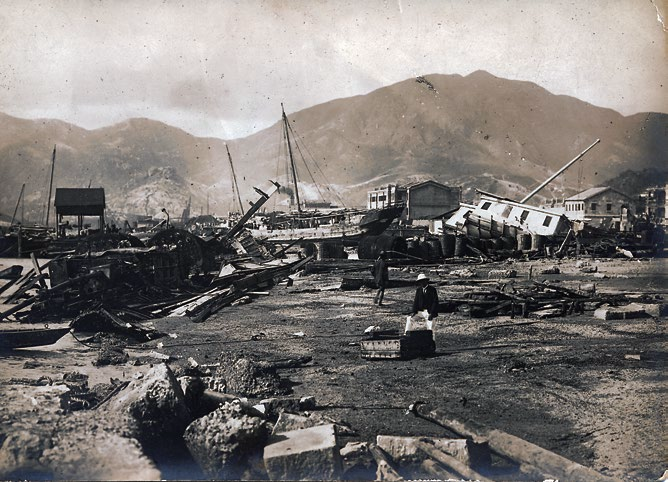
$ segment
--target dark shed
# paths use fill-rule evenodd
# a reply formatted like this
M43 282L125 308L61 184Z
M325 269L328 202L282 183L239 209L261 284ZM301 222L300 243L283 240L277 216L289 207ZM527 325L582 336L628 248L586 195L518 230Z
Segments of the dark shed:
M54 203L59 226L62 225L62 216L77 216L79 219L79 230L81 228L83 216L95 216L100 218L100 228L104 227L105 193L103 188L57 188ZM57 234L64 235L60 229Z

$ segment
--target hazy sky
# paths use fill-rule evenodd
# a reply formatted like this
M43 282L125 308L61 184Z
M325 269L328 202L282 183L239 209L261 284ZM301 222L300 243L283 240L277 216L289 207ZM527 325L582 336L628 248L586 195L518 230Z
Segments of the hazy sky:
M96 128L134 117L147 117L178 126L193 134L229 138L244 136L271 125L280 118L280 101L289 113L336 98L358 95L420 74L466 74L482 69L500 77L532 81L557 94L571 95L596 105L609 107L626 115L642 111L668 112L668 33L665 28L666 0L517 0L363 0L284 0L280 1L224 0L103 0L1 0L0 5L0 111L25 118L59 118L86 128Z

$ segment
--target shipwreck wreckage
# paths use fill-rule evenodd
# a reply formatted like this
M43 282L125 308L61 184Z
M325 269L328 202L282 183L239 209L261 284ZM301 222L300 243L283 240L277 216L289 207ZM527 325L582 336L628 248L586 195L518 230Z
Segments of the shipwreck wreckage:
M294 133L282 104L282 135L288 160L287 167L290 187L283 190L290 195L291 212L287 213L276 212L260 217L259 228L249 230L253 236L271 243L277 244L298 241L303 244L308 243L320 243L320 249L330 252L336 251L336 246L355 246L363 236L379 236L405 210L403 205L390 206L380 209L358 209L342 208L328 209L324 211L306 209L301 200L297 167L294 153L295 149L302 154L302 161L307 165L302 152L307 150L296 143L297 137ZM315 170L322 172L313 159ZM307 166L308 173L312 175L312 170Z

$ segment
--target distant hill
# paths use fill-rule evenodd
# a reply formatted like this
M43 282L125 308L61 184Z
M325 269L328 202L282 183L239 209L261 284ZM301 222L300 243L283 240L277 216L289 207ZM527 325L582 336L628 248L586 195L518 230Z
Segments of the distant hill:
M640 171L627 170L603 183L602 185L609 186L614 188L633 197L644 190L649 187L656 187L668 185L668 166L663 169L652 168L644 169Z
M293 113L288 110L289 123L303 142L303 150L318 162L298 169L309 199L319 193L336 193L350 205L363 205L367 189L392 182L432 178L444 183L463 186L465 198L471 199L476 188L519 199L598 138L602 142L540 194L544 197L562 197L602 183L627 171L659 170L668 164L667 113L644 113L626 117L612 110L598 107L571 97L554 95L533 83L503 79L478 71L467 76L434 74L400 82L360 96L335 100ZM146 119L134 119L108 127L90 131L57 120L23 120L0 114L0 157L5 182L0 197L0 212L12 212L22 183L27 183L26 191L34 213L38 213L45 201L52 145L58 145L55 185L65 187L89 185L106 187L109 205L115 210L155 214L163 207L178 216L192 195L193 212L198 214L209 198L211 212L224 213L232 206L230 177L224 140L198 137L162 123ZM276 105L277 124L248 137L227 141L233 157L243 199L255 199L251 187L272 178L286 183L285 161L280 161L280 105ZM333 186L328 190L323 187L324 179Z

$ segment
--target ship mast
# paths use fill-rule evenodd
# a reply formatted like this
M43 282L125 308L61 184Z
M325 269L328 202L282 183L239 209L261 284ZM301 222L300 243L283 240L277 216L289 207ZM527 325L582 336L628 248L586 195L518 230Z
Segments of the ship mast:
M287 117L284 110L283 103L281 103L282 113L282 117L284 125L284 130L290 162L292 173L292 178L297 206L297 210L301 213L301 205L299 195L299 191L297 182L296 169L290 141L289 132L289 126Z
M542 183L530 193L521 200L520 203L525 203L541 190L548 184L563 172L574 163L582 157L591 149L601 141L598 139L578 155L566 164L555 173Z
M11 220L10 227L14 225L14 221L15 221L19 206L22 205L21 203L23 199L25 186L25 182L22 186L13 215ZM22 225L23 223L23 210L22 208L21 223Z
M52 190L54 172L56 153L56 145L54 145L52 156L51 171L50 178L49 191L47 200L47 204L46 217L45 226L48 228L49 223L50 205Z
M234 168L232 159L227 143L225 145L227 152L231 171L233 180L233 186L232 184L233 194L233 198L236 192L236 197L238 201L242 216L245 214L244 208L241 200L238 186L237 179Z

